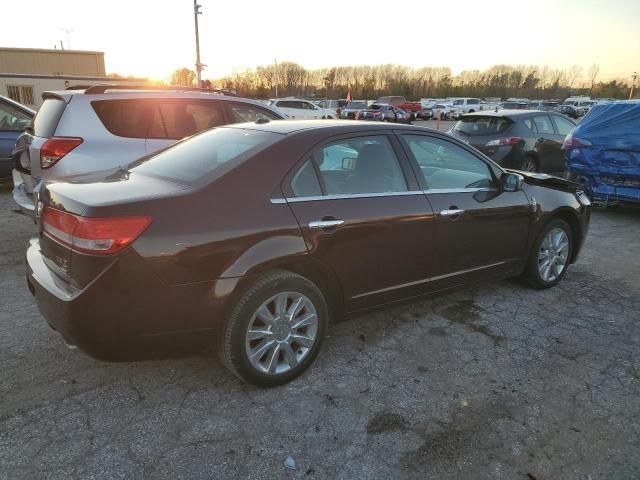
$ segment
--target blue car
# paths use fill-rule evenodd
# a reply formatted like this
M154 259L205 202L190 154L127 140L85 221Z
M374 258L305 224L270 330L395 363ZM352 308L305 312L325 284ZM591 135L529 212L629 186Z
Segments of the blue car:
M0 96L0 183L5 183L11 180L13 165L11 153L19 136L31 122L35 115L34 111L6 97Z
M613 204L629 202L640 203L640 101L619 101L594 105L584 118L566 138L563 146L565 163L571 179L581 184L593 201L606 204Z

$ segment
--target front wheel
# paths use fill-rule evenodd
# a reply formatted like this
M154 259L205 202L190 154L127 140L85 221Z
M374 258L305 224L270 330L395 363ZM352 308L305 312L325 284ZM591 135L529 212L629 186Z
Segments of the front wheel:
M544 289L554 286L563 278L566 273L573 250L573 238L571 229L565 221L560 219L554 219L545 226L533 246L524 276L535 289Z
M245 382L262 387L274 387L290 381L305 371L313 362L319 351L328 323L328 309L322 293L312 282L294 273L282 271L263 276L244 292L233 309L226 325L220 350L223 362L232 372Z

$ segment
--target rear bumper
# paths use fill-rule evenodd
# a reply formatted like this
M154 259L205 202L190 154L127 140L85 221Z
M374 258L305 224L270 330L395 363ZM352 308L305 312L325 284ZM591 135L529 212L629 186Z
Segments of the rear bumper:
M40 250L39 240L32 239L26 254L27 283L42 315L53 329L60 333L66 342L99 359L111 361L146 359L175 353L176 348L193 352L213 345L214 335L224 323L226 316L225 306L227 296L232 294L239 283L239 279L229 279L185 285L169 286L160 281L138 255L130 249L84 288L76 288L56 275L46 264Z
M13 169L13 187L12 194L14 202L19 206L22 211L30 216L35 216L35 204L33 194L27 191L26 185L23 180L20 173Z

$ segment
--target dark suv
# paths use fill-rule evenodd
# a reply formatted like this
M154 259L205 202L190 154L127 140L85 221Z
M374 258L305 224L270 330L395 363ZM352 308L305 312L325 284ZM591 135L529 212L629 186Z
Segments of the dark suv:
M565 137L575 127L575 123L566 117L555 112L511 110L501 110L497 112L478 112L462 116L450 133L473 146L491 158L501 166L525 171L559 173L565 170L561 149Z

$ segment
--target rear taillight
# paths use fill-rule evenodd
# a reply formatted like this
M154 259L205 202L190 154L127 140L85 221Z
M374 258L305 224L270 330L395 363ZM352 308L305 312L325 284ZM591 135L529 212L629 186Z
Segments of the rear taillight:
M566 136L561 149L572 149L577 148L588 147L592 146L592 143L574 136L571 133Z
M71 137L51 137L44 143L40 149L40 159L41 167L44 169L51 167L67 154L83 142L83 138Z
M94 254L114 254L131 244L148 226L152 220L150 216L136 217L92 218L78 216L51 208L45 207L42 214L42 224L44 234L76 251Z
M505 137L498 139L490 141L491 142L486 143L486 146L491 146L512 145L516 145L523 141L523 139L519 137Z

